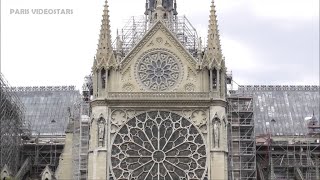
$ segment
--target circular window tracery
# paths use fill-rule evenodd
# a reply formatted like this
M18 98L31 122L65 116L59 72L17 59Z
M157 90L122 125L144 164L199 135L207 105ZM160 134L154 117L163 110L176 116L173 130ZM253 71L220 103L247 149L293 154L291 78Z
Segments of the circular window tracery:
M186 180L191 179L202 179L205 172L206 160L206 150L202 136L194 125L188 120L176 114L162 111L154 111L141 114L128 121L119 131L116 135L112 144L111 159L112 169L115 179L128 179L133 180L156 179L171 180L182 179Z
M155 50L157 51L152 51L143 56L137 64L137 75L139 80L143 85L149 89L156 91L162 91L167 90L171 88L176 85L180 77L180 68L176 57L175 57L170 53L166 51L162 50Z

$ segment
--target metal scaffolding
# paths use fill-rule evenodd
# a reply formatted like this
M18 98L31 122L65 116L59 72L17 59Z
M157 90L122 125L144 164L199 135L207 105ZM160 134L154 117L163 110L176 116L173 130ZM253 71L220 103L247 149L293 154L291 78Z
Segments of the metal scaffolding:
M319 87L301 86L251 86L241 87L236 91L230 91L228 102L228 117L231 124L229 141L230 159L231 179L249 179L272 180L316 180L320 179L320 125L315 114L318 114L318 97ZM304 117L311 112L309 109L313 109L313 117ZM256 176L252 177L248 176L250 172L254 172ZM252 168L247 168L247 165L252 165ZM288 103L283 103L286 99ZM250 114L254 114L255 118ZM255 147L252 152L252 147ZM253 124L255 120L256 124Z
M24 134L24 129L27 128L27 123L24 123L24 107L20 100L14 92L10 91L10 87L8 83L2 74L0 74L0 169L2 169L6 164L13 174L17 172L20 165L19 158L19 153L21 145L21 138L23 137L27 138L28 134Z
M24 142L23 146L21 150L21 160L20 162L22 163L29 159L31 160L31 164L27 172L29 171L29 176L32 178L38 178L41 173L46 166L49 165L50 169L54 171L55 171L57 167L59 162L59 158L63 150L64 146L64 136L46 136L36 135L38 136L34 136L29 140L25 142Z
M73 177L76 180L86 180L87 177L88 161L89 137L90 133L89 131L91 107L90 106L90 97L93 93L92 86L91 76L87 76L86 78L85 76L85 82L82 88L82 99L79 105L80 113L80 117L74 119L73 136L73 164L74 168Z
M76 118L74 122L73 139L73 164L74 170L73 175L74 179L79 180L85 180L87 177L87 172L88 156L87 156L89 145L89 114L90 105L89 102L81 102L80 106L81 110L81 118L77 119Z
M117 38L113 43L114 50L119 54L120 54L121 58L125 57L130 51L143 37L149 29L153 27L153 24L148 22L147 17L143 16L138 16L136 17L131 17L120 31L118 29ZM169 22L170 21L163 21L166 26L180 42L189 52L190 54L196 58L198 53L199 43L198 35L196 30L185 16L176 16L174 20Z
M231 92L228 98L228 120L231 124L231 127L229 129L230 136L229 137L229 161L231 170L229 175L232 180L253 180L257 179L256 174L256 154L255 137L254 122L252 96L237 94Z
M31 130L32 134L28 139L23 139L20 154L20 164L30 164L21 167L19 171L16 175L22 178L26 176L37 179L47 165L54 173L59 165L59 158L63 151L65 143L65 130L70 117L80 118L79 117L75 102L79 102L79 92L72 86L45 86L41 87L19 87L11 88L11 90L16 92L18 96L26 107L26 113L25 118L31 122L32 126Z
M262 180L269 179L274 180L278 179L295 180L297 179L302 180L316 180L320 179L320 133L316 134L301 136L281 136L273 135L270 133L264 136L257 137L257 157L258 177Z

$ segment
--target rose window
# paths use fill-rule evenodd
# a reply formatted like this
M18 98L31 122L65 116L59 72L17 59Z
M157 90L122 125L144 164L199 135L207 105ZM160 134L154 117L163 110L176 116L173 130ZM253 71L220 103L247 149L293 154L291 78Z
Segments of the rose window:
M168 89L172 87L176 84L178 80L180 75L179 71L179 66L177 61L174 56L169 53L165 51L154 51L147 54L138 62L137 67L137 74L138 78L143 85L148 88L155 91L163 91Z
M112 169L114 178L118 180L122 179L137 180L153 179L162 180L187 180L192 179L196 180L203 179L206 167L206 150L202 136L194 125L188 120L176 114L168 112L160 112L154 111L139 115L128 121L119 131L116 135L112 146L111 159Z

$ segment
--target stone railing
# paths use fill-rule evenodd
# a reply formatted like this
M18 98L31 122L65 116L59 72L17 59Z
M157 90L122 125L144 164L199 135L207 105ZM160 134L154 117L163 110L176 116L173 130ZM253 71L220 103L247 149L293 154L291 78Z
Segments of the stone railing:
M107 96L108 101L109 100L119 100L123 99L140 100L209 100L212 95L213 97L213 95L207 92L109 92Z

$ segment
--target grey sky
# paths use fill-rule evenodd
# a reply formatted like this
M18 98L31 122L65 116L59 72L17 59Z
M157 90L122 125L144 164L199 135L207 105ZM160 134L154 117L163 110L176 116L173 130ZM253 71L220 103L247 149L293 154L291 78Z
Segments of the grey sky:
M226 58L228 70L233 72L234 80L240 84L308 84L319 85L319 0L216 0L216 8L218 17L223 53ZM83 77L90 72L97 46L104 0L12 0L2 1L1 12L2 42L1 71L12 86L56 85L82 85ZM190 0L177 0L179 15L186 15L193 25L198 29L198 33L206 40L206 37L211 0L194 1ZM125 22L130 16L143 14L146 0L109 0L109 6L113 38L117 28L121 28ZM22 15L10 14L10 9L22 9L46 8L73 9L73 15L38 15L28 14Z

